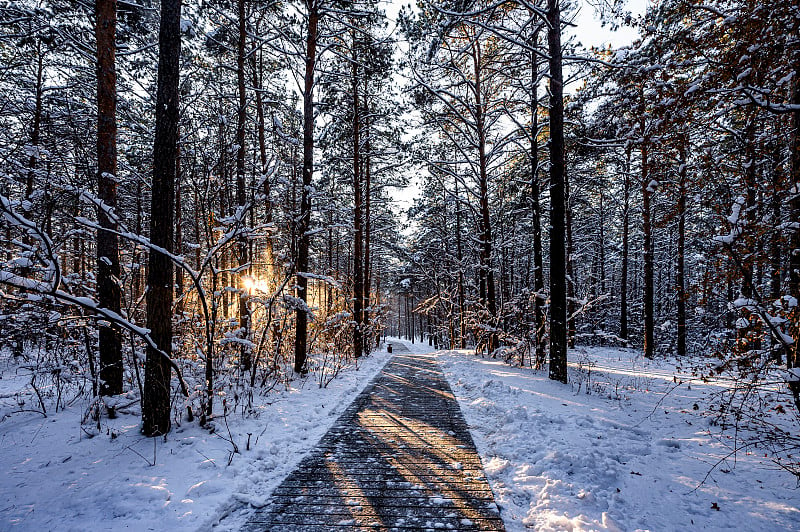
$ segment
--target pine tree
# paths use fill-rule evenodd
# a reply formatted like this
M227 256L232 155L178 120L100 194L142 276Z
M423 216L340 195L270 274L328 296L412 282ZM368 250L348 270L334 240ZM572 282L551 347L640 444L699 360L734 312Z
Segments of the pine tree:
M567 283L565 239L566 209L565 187L563 82L562 67L560 4L558 0L548 0L547 10L550 75L550 103L549 107L550 151L550 193L551 197L550 264L550 378L567 383Z
M98 186L98 197L105 207L98 209L99 224L102 228L97 235L97 269L98 305L120 315L121 306L119 247L116 223L113 218L118 215L114 210L117 206L117 164L116 79L115 58L117 5L116 0L96 0L97 90L98 124L97 128ZM101 323L99 329L100 395L119 395L123 389L123 367L120 325L113 323Z
M150 249L148 268L147 325L155 346L148 345L145 372L144 395L142 399L142 432L149 437L168 433L171 425L170 410L170 389L172 341L172 311L174 272L172 258L165 253L158 251L158 247L171 254L173 248L175 199L176 161L178 149L179 89L181 38L180 29L181 0L162 0L160 17L155 139L153 157L153 178L150 223L150 243L157 248Z

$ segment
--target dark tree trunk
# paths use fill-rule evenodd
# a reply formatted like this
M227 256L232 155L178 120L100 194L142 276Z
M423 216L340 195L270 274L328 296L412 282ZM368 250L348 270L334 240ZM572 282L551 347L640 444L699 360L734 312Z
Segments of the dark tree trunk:
M756 153L755 144L756 140L755 121L751 117L745 128L745 145L743 149L746 158L744 177L746 192L745 204L742 211L744 234L739 238L737 243L743 247L739 261L742 276L740 288L740 293L746 298L752 298L756 296L753 290L753 280L759 277L755 271L753 258L754 252L758 246L758 235L752 233L751 229L756 221L756 207L758 183ZM755 315L748 308L741 308L739 314L747 323L743 328L737 319L736 325L737 339L737 349L741 354L748 353L757 348L758 341L754 335L757 324Z
M144 288L143 283L145 270L140 262L140 257L144 257L140 253L139 248L135 246L133 256L134 270L132 301L139 301L142 295ZM144 213L142 184L142 180L137 179L136 192L136 213L135 230L136 234L143 234L143 221Z
M364 119L364 128L365 132L363 164L364 170L364 195L363 199L364 207L364 228L363 232L364 244L363 252L364 256L363 265L364 272L363 279L363 293L362 322L366 328L370 323L371 293L371 272L372 268L371 259L371 144L370 140L371 134L369 116L369 104L368 81L365 77L364 84L364 107L368 115ZM371 350L371 344L369 343L364 345L367 355Z
M175 203L175 254L179 256L183 253L182 193L182 180L183 180L181 160L180 131L179 126L178 135L179 141L176 158ZM175 313L181 323L184 309L184 272L183 268L177 267L175 270L175 295L176 299L175 308ZM177 334L181 334L181 327L179 324Z
M319 0L307 0L306 5L308 13L303 100L303 157L301 201L298 228L297 226L298 240L296 275L297 296L302 305L296 310L296 326L294 371L299 373L305 371L307 344L308 314L307 309L307 292L308 280L306 276L309 265L309 252L310 238L308 233L311 219L311 200L310 191L313 174L314 126L314 115L313 95L319 16Z
M756 136L754 120L750 119L746 127L744 153L746 158L744 175L746 192L745 205L742 211L744 226L749 229L753 227L756 219L756 209L758 182L758 172L757 156L755 148ZM753 262L750 258L755 250L757 236L752 234L747 238L739 238L746 248L743 253L743 277L741 285L741 292L747 299L755 296L752 290L754 275L754 267ZM751 313L745 310L747 316Z
M794 194L790 202L791 214L791 220L796 223L800 218L800 166L800 111L795 110L792 114L791 169L790 181L794 187ZM796 301L800 301L800 228L795 227L792 233L790 243L790 280L789 293ZM791 334L794 340L789 353L787 353L787 368L796 368L798 364L798 351L800 344L800 306L796 305L792 310L791 321L793 328ZM800 52L795 52L794 61L795 76L793 80L793 87L791 100L793 105L800 106ZM800 379L789 382L789 388L793 395L796 406L800 411Z
M241 369L245 372L250 371L252 352L249 344L250 330L250 315L248 307L249 292L243 280L250 274L248 240L244 226L246 218L243 211L247 201L247 196L245 182L245 134L247 103L246 99L245 66L246 21L244 0L238 0L237 6L238 22L237 61L237 77L238 101L236 139L237 144L236 167L236 200L240 213L241 235L237 238L238 250L238 273L239 304L238 313L240 330L239 335L244 342L240 344L240 361Z
M116 209L117 203L116 175L117 171L116 120L116 75L115 66L116 0L97 0L96 7L97 80L98 127L97 132L98 182L98 197L109 209ZM119 247L116 222L110 218L104 209L98 209L98 221L102 229L97 232L97 285L99 306L120 315L121 305ZM120 326L109 322L99 322L100 396L121 394L123 389L123 363Z
M265 177L263 182L264 204L265 216L264 220L268 225L273 223L273 208L271 196L271 184L266 175L268 171L267 166L267 158L264 105L262 93L263 83L260 72L263 67L263 62L257 63L256 54L252 54L253 83L255 88L256 110L260 164L260 173ZM271 292L275 290L276 280L274 250L272 237L268 236L264 243L264 257L267 285Z
M630 215L629 211L630 207L629 203L630 195L630 169L631 149L626 149L626 165L624 177L623 192L623 213L621 270L620 285L620 327L619 336L627 346L628 334L628 268L629 246L629 219Z
M605 244L605 230L606 216L604 202L604 195L602 187L600 193L599 213L600 217L599 224L599 240L598 244L599 248L598 253L599 261L599 292L596 294L604 297L606 293L606 276L605 267L606 263ZM605 303L602 299L597 308L600 313L599 319L602 324L602 329L606 331L606 318Z
M463 252L461 232L461 207L458 184L458 178L455 178L455 185L456 223L456 245L458 268L458 294L459 316L459 337L460 335L459 345L462 350L466 348L466 311L465 286L463 260Z
M353 129L353 173L354 207L353 215L354 231L353 254L353 308L355 325L353 331L353 345L354 355L357 359L362 356L364 347L363 334L363 305L364 301L363 261L362 191L361 172L360 145L360 118L358 76L357 61L354 57L352 65ZM355 30L352 31L353 52L355 56L356 45Z
M654 353L654 259L652 239L651 210L651 199L652 191L648 171L648 139L645 135L641 147L641 180L643 204L642 209L643 232L644 276L643 314L644 320L644 344L643 349L645 357L653 359ZM642 133L644 136L645 125L644 114L641 120Z
M683 137L680 149L679 189L678 206L678 221L676 278L677 292L677 356L686 356L686 304L687 296L685 282L685 229L686 207L686 188L687 166L686 145L687 139Z
M478 140L479 172L479 191L481 241L480 254L480 292L481 298L488 312L489 325L492 329L487 342L487 349L490 354L498 348L497 319L497 311L494 276L492 265L492 238L488 183L488 162L486 152L486 105L484 100L481 64L481 52L478 43L474 40L472 54L474 73L475 118Z
M562 67L560 8L558 0L548 0L547 16L550 77L550 185L551 207L550 254L550 292L551 296L550 319L550 361L549 378L567 383L567 290L565 244L565 223L566 207L565 188L563 80Z
M564 193L565 215L566 241L566 260L567 282L567 314L568 348L575 348L576 328L576 289L577 283L576 274L574 266L573 254L572 214L570 204L570 197L569 174L566 170L567 158L565 152L564 157L565 172L564 170Z
M777 142L772 155L772 194L771 203L773 223L775 224L775 229L772 235L770 245L770 295L771 299L776 300L780 299L782 261L783 253L781 247L781 242L782 238L780 226L781 222L781 197L780 193L782 177L781 152L780 146Z
M26 181L25 198L30 198L33 193L35 172L40 156L38 148L40 143L42 115L43 113L43 92L44 70L44 60L41 48L41 42L37 40L37 62L36 79L34 113L31 136L31 145L33 148L30 158ZM114 71L114 106L116 101L116 83L115 85L116 75ZM114 7L113 27L115 34L116 14L116 7ZM115 54L112 45L111 58L113 64ZM100 89L100 80L98 80L98 97ZM114 118L114 126L116 129L116 121ZM106 49L105 53L109 53Z
M180 37L181 0L162 0L159 36L159 53L154 151L154 172L153 177L150 228L151 243L169 252L173 251L175 197L175 162L177 154L179 109ZM152 249L149 255L147 305L147 326L158 350L148 345L145 375L145 394L142 400L142 431L146 436L165 435L170 430L170 387L171 367L168 358L171 354L172 333L173 265L171 258Z

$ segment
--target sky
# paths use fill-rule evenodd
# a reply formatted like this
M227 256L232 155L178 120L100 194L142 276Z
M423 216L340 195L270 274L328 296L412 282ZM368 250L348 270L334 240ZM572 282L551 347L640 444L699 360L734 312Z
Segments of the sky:
M638 31L629 27L623 27L616 31L612 31L608 26L603 27L595 8L589 4L593 3L583 0L576 22L576 27L569 29L568 33L574 34L587 48L592 46L599 47L604 47L610 44L614 47L620 47L632 43L638 36ZM634 18L644 14L647 5L650 0L627 0L626 9L631 12Z

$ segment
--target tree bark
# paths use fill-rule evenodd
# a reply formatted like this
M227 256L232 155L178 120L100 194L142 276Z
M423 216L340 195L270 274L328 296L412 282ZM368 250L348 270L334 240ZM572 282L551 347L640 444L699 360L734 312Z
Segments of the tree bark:
M183 252L182 192L183 171L181 161L180 130L179 125L178 134L178 140L177 154L175 162L176 168L175 191L175 227L174 250L176 255L180 256ZM178 317L179 323L181 323L184 310L184 269L179 267L175 269L175 313ZM178 325L177 335L181 335L181 326Z
M33 149L30 156L29 165L26 181L25 198L28 199L32 197L34 186L35 171L40 157L39 148L41 132L41 126L43 110L44 59L41 47L41 41L37 39L37 62L34 112L31 136L31 145ZM98 86L98 97L99 95L99 84ZM116 14L113 19L116 20Z
M483 92L481 53L479 43L475 40L472 44L472 54L474 74L475 117L478 140L479 172L479 194L481 239L480 256L480 292L481 298L487 309L492 331L489 335L487 349L489 353L493 353L498 347L497 320L497 312L494 277L492 265L492 238L488 183L488 162L486 152L486 127L485 123L486 107Z
M455 178L455 185L456 225L456 245L458 269L458 294L459 316L459 345L461 349L466 349L466 303L463 258L463 250L461 232L461 207L458 183L458 178Z
M622 242L621 270L620 283L620 325L619 336L627 346L628 334L628 276L629 242L630 194L630 181L631 151L628 147L626 150L626 164L624 176L623 191Z
M97 90L98 124L97 129L98 197L109 209L117 209L117 152L115 47L117 4L116 0L96 0ZM104 209L98 209L98 221L101 228L97 233L97 285L99 306L119 315L121 310L120 268L118 236L112 232L117 230L117 224ZM99 321L100 396L119 395L123 390L123 363L120 325Z
M245 134L247 103L246 97L245 70L246 21L244 0L238 0L237 5L238 28L237 51L237 78L238 100L236 139L237 144L236 167L236 199L240 217L241 233L237 239L238 255L238 262L237 283L239 291L239 306L238 310L239 326L239 336L242 341L239 349L241 370L245 372L250 371L252 354L249 342L250 332L250 313L248 307L249 293L244 281L250 273L249 262L249 249L245 223L246 218L243 211L247 201L245 181Z
M534 302L535 354L536 364L540 366L544 363L546 352L545 317L544 308L546 304L543 269L543 251L541 229L541 213L539 173L538 152L538 141L535 134L538 129L538 97L534 95L534 110L532 114L532 124L531 155L532 160L531 199L531 209L533 237L534 289Z
M309 252L310 238L308 233L311 219L311 189L313 173L314 127L314 115L313 95L319 16L319 0L306 0L308 16L308 26L307 30L303 100L303 157L301 202L298 229L298 242L296 276L297 296L301 303L296 312L295 354L294 361L294 371L299 373L306 372L308 315L307 308L307 291L308 281L306 275L309 265Z
M796 368L798 364L798 351L800 344L800 292L800 227L795 226L800 220L800 111L796 110L792 114L791 161L791 178L793 195L790 203L791 213L791 219L795 225L792 232L790 242L790 264L789 295L794 298L795 305L790 311L790 318L792 326L791 335L794 340L791 351L787 355L787 369ZM794 75L791 101L793 105L800 107L800 50L794 54ZM796 405L800 410L800 379L789 382L789 387Z
M565 216L566 212L565 185L563 82L562 67L562 58L560 34L561 29L559 0L548 0L548 8L547 12L550 79L550 104L549 108L550 128L550 184L551 206L550 251L550 293L551 297L550 316L550 361L549 378L567 383L567 291L565 241Z
M772 194L771 203L773 223L775 224L775 229L771 237L770 248L770 297L775 301L780 298L781 284L781 270L783 254L781 247L781 232L780 228L781 220L781 196L778 191L781 189L782 173L781 148L779 143L776 142L771 157L772 169ZM780 135L780 129L778 133Z
M644 340L643 350L645 358L653 358L654 354L654 259L652 239L651 208L651 200L652 190L650 186L648 171L648 139L645 133L646 121L642 112L641 125L643 139L641 150L641 181L643 206L642 206L644 270L644 294L643 298Z
M364 109L367 114L364 118L364 152L363 156L364 178L364 195L363 199L364 209L363 215L364 221L363 237L364 241L363 254L363 267L364 271L363 280L363 293L362 322L365 327L369 327L370 321L371 297L371 276L372 272L371 253L371 135L369 115L370 111L368 87L368 80L365 76L364 83ZM371 350L371 342L364 345L367 355Z
M676 278L677 292L677 347L676 352L678 356L685 356L687 351L686 344L686 304L687 296L685 282L685 233L686 201L687 153L686 138L682 138L680 149L679 187L678 208L678 221Z
M533 233L533 317L534 335L536 339L535 356L537 366L543 366L545 358L545 322L544 307L547 301L544 295L544 263L542 251L542 207L539 198L540 191L539 176L539 86L538 82L539 70L539 55L535 52L531 52L531 130L530 134L531 180L531 221ZM536 31L533 35L533 47L539 44L539 32Z
M360 147L360 118L358 76L358 69L356 55L356 41L355 30L351 30L353 59L352 64L353 130L353 178L354 200L353 222L354 226L353 259L353 308L355 325L353 331L353 347L354 357L359 358L363 353L363 289L363 237L362 214L362 193Z
M263 96L263 57L257 62L256 54L252 54L253 85L255 89L255 98L260 164L260 172L263 177L264 210L265 222L270 226L273 222L273 207L271 194L272 190L271 184L266 175L268 171L267 166L266 132ZM277 283L276 274L276 268L272 235L268 234L264 243L264 251L265 273L267 285L270 291L274 291Z
M177 154L179 109L180 37L181 0L162 0L160 18L155 138L154 143L154 170L152 188L150 230L151 243L171 253L173 249L174 223L175 162ZM147 322L151 337L161 352L148 345L145 375L145 394L142 400L142 432L148 436L164 435L170 430L170 362L165 356L170 357L172 338L173 264L167 255L151 249L148 267Z
M565 172L564 170L564 195L565 217L566 241L566 266L567 288L567 316L568 348L574 348L576 335L576 289L577 283L576 274L574 266L574 257L572 226L572 214L570 206L570 195L569 174L566 170L567 158L565 152L564 157Z

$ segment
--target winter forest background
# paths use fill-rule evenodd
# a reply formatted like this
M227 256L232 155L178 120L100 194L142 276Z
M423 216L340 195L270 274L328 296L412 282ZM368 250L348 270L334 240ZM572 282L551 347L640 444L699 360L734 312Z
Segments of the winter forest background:
M800 373L795 370L800 329L800 7L792 0L660 0L636 15L621 0L420 1L388 19L384 2L322 0L19 0L0 2L0 360L6 380L0 411L0 431L21 419L41 419L80 407L75 429L85 438L115 438L107 423L123 415L145 436L166 436L191 423L220 434L240 453L227 417L254 418L271 396L304 380L324 388L362 357L385 349L385 337L405 337L440 349L467 350L574 385L587 370L572 348L614 348L672 362L692 379L727 382L704 414L734 437L733 451L758 449L783 476L800 478ZM629 47L586 48L574 23L580 9L612 28L627 27L641 35ZM394 200L412 180L419 190L406 211Z

